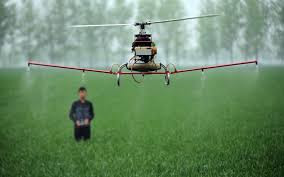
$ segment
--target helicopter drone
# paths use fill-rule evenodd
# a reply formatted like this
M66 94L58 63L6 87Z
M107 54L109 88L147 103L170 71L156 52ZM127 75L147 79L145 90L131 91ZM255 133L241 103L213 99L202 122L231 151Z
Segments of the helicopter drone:
M92 72L108 74L115 75L117 76L117 85L120 86L120 75L132 75L134 81L139 82L135 79L134 75L142 75L143 77L146 75L165 75L165 84L170 86L170 75L188 72L197 71L202 71L210 69L225 67L240 65L253 64L258 64L258 60L254 60L243 62L235 63L220 65L195 68L183 70L179 70L172 64L165 65L161 63L155 61L158 49L152 39L152 35L147 33L145 29L146 27L154 24L158 24L174 22L196 19L214 17L220 16L216 14L207 15L195 17L190 17L186 18L157 21L140 22L132 24L112 24L90 25L75 25L70 27L75 28L79 28L102 27L111 27L128 26L132 26L139 27L139 34L134 35L135 39L132 45L132 52L134 55L127 63L120 65L117 71L113 71L114 64L111 66L110 70L99 70L87 68L72 67L50 64L46 64L38 62L32 61L31 60L28 62L28 66L33 65L66 69L77 70L85 72ZM170 67L173 67L173 71L170 70ZM122 71L126 69L129 71Z

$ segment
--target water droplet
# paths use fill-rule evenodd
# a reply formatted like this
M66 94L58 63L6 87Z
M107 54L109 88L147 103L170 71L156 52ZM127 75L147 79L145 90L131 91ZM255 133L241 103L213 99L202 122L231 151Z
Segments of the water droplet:
M206 76L204 71L202 71L202 73L201 80L204 81L206 80Z
M205 87L206 76L204 71L202 71L201 82L201 89L203 90Z
M85 72L82 72L81 80L82 84L85 84L86 80L85 79Z
M257 74L259 71L259 67L260 66L256 65L256 70Z
M29 65L26 69L27 72L30 72L30 67Z

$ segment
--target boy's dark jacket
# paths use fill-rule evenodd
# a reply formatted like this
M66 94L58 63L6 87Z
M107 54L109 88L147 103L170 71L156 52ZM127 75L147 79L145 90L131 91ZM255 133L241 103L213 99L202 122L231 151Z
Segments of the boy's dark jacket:
M94 117L94 111L93 106L91 102L86 100L83 104L80 100L78 100L74 102L73 103L71 107L69 115L70 119L74 121L74 122L78 120L81 121L85 119L87 119L92 120Z

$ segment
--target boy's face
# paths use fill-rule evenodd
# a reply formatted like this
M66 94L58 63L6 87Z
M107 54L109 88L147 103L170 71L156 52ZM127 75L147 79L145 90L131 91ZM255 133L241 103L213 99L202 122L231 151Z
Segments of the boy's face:
M87 92L85 91L79 91L79 97L81 100L85 100L87 96Z

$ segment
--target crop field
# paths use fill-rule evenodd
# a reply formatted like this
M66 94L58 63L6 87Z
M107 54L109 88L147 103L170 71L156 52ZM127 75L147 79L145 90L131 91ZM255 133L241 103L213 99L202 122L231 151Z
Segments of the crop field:
M189 73L173 76L171 86L165 87L162 76L146 76L143 85L138 85L132 81L130 77L122 77L122 87L116 87L116 76L88 73L83 77L80 72L41 68L33 68L28 72L24 69L0 69L0 177L57 177L62 176L79 177L120 177L135 176L139 177L204 176L220 177L224 176L245 177L260 177L264 176L277 177L284 177L284 67L261 67L257 69L253 66L237 67L206 71L203 76L201 72ZM88 90L89 99L94 103L96 115L95 119L92 123L92 136L90 141L75 142L73 135L73 125L67 116L72 102L77 99L77 88L84 84Z

